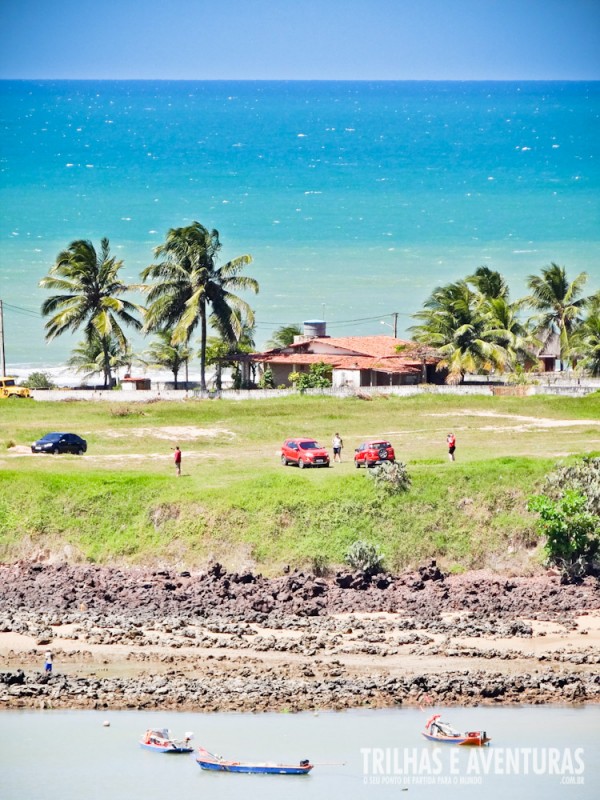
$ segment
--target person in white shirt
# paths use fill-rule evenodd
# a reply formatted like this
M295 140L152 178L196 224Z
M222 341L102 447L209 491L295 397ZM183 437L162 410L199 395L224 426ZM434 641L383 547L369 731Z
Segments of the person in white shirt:
M341 451L343 446L343 442L338 432L336 432L333 437L332 443L333 451L333 460L341 463Z

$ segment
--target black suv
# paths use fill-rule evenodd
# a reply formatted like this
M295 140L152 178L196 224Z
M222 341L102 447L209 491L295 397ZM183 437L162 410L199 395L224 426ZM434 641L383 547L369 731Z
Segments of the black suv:
M32 444L31 449L33 453L49 453L53 454L60 453L71 453L81 455L87 451L87 442L77 435L70 433L49 433Z

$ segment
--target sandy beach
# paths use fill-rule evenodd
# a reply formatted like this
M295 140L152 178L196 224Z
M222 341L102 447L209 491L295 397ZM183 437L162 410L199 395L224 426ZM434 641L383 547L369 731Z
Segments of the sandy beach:
M499 703L575 703L600 701L600 589L595 578L578 585L562 585L554 575L516 578L481 572L445 577L433 564L399 576L384 575L371 580L359 573L341 573L326 579L298 572L270 579L248 573L227 573L217 564L203 574L23 563L0 567L3 594L0 604L0 708L115 708L260 711L439 704L468 705ZM55 667L51 676L43 674L44 652L52 649Z

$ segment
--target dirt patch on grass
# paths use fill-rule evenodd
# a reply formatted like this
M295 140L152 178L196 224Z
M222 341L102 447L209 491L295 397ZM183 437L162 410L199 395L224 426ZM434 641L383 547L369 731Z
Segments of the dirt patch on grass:
M236 434L228 429L218 427L212 428L202 428L194 426L165 426L163 427L144 427L121 430L110 429L102 431L102 436L111 439L137 438L158 439L174 443L191 442L202 440L224 439L231 441L236 438ZM40 454L33 454L29 446L21 445L16 445L6 449L6 456L31 456ZM119 454L112 456L104 456L104 458L113 458L118 459L129 458L154 459L164 457L164 454Z
M174 441L193 441L202 439L226 438L231 439L235 438L236 434L224 428L201 428L194 426L169 426L165 427L149 427L135 428L124 430L106 430L102 432L104 436L112 438L127 438L131 437L144 438L151 438Z
M504 414L492 411L461 410L455 412L453 416L492 418L498 420L505 420L517 423L517 425L487 426L481 427L480 430L495 431L504 430L509 426L511 430L522 431L526 431L532 429L543 429L564 428L588 426L600 426L600 420L585 419L579 420L566 420L547 418L532 417L513 414ZM448 414L430 414L427 416L447 418Z

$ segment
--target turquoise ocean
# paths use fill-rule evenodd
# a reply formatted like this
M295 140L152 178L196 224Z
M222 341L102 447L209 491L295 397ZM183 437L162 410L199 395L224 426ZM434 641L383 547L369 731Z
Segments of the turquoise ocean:
M247 272L260 280L260 295L247 297L257 313L256 341L260 347L279 325L311 319L326 319L328 333L335 336L390 333L391 313L399 313L399 335L405 335L413 314L436 286L465 276L484 263L506 275L513 298L524 295L526 278L554 260L574 275L584 270L590 274L589 289L600 290L600 82L326 82L0 81L0 298L3 302L7 363L11 366L51 366L63 363L79 336L45 344L40 306L46 294L37 287L58 253L74 239L109 237L114 254L124 262L123 278L134 283L169 229L197 221L220 232L224 260L249 252L254 260Z

